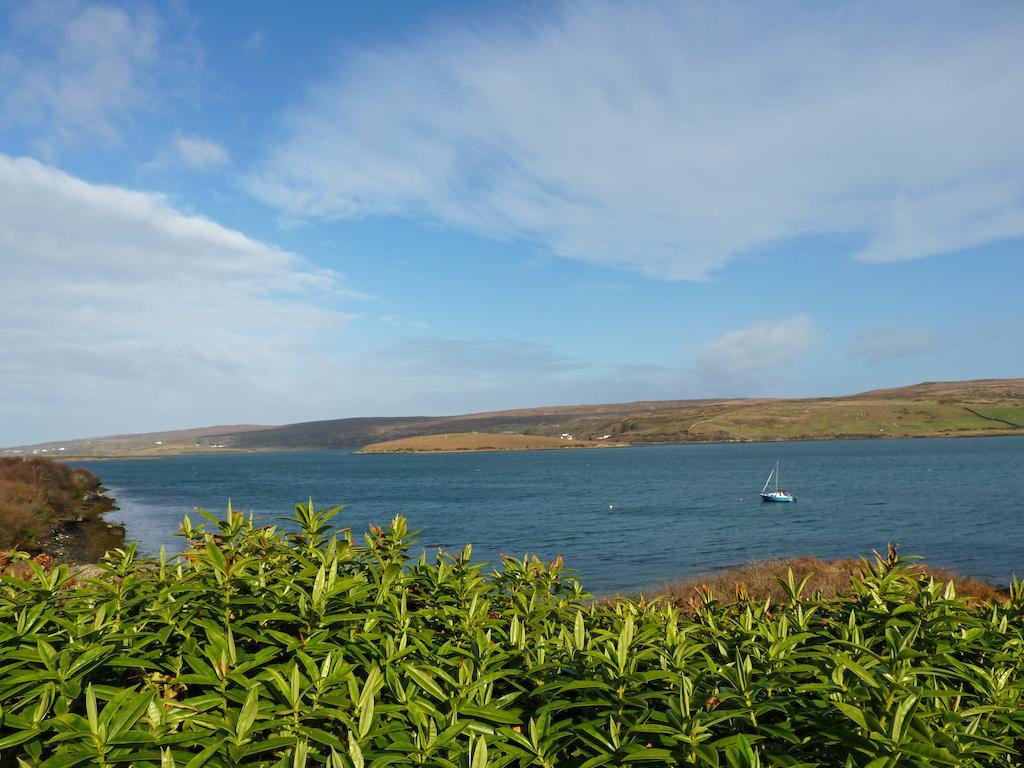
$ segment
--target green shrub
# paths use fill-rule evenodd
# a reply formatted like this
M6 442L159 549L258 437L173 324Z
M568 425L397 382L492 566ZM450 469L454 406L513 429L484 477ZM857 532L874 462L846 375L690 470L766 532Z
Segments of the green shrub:
M707 592L690 613L660 601L593 602L555 563L510 559L490 573L463 552L409 559L411 539L401 516L386 530L372 528L360 545L347 530L335 538L328 525L336 509L314 510L312 503L295 508L300 535L256 526L238 513L181 528L191 547L175 560L136 561L132 547L109 554L100 577L76 585L67 566L0 581L0 765L271 766L572 766L973 766L1020 765L1024 722L1021 675L1023 602L1016 589L1008 602L971 609L945 586L913 575L894 556L868 565L847 598L807 599L790 573L784 602L718 604Z

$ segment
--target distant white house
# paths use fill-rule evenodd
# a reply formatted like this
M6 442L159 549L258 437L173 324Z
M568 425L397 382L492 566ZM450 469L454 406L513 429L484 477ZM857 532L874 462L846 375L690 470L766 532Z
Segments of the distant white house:
M563 433L560 435L560 439L567 440L572 440L574 439L572 435L567 433Z
M606 440L612 437L612 435L610 434L605 434L594 439L599 440Z
M153 444L158 446L164 444L162 443L164 442L159 440L154 442L155 443Z

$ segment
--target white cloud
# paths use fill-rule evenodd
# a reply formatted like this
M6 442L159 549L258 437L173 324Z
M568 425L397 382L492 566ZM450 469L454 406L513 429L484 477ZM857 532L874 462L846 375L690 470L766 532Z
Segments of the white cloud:
M816 234L842 234L864 243L859 258L876 262L917 258L1024 235L1024 111L1020 40L1024 34L1024 8L1018 4L776 5L682 4L666 2L566 4L534 25L495 22L485 28L435 30L418 41L350 56L291 113L283 141L250 182L253 191L291 216L330 219L394 214L432 220L492 237L530 239L565 257L631 269L662 279L701 279L750 250Z
M89 183L35 160L0 155L0 377L0 445L85 436L225 423L279 423L350 416L460 413L549 404L691 397L697 384L691 372L678 368L608 365L569 356L544 343L508 338L451 339L422 334L385 343L348 327L357 320L346 308L359 298L336 273L316 268L295 255L198 216L182 213L161 195ZM705 369L717 375L741 375L780 356L799 354L816 334L808 317L799 317L726 335L704 352ZM406 321L373 313L369 324Z
M429 336L399 316L370 316L370 320L412 325L421 335L383 343L349 328L359 319L344 309L365 296L349 289L339 275L308 265L300 257L199 216L182 213L161 195L89 183L34 160L0 155L0 381L0 446L54 439L226 423L280 423L347 416L458 413L522 406L679 395L680 373L669 370L616 369L567 356L545 344L515 339L453 339Z
M206 170L227 165L231 162L229 154L223 146L213 141L196 136L177 136L173 143L174 150L182 164L191 169L198 170Z
M0 115L6 123L40 127L44 137L53 132L58 139L82 133L108 139L118 134L118 126L134 109L151 102L150 80L157 73L161 43L160 26L156 15L143 5L127 9L100 4L84 5L74 1L26 3L8 18L8 49L0 61L0 73L6 86L0 92Z
M877 363L928 354L952 345L959 345L958 341L950 339L943 343L932 331L925 329L902 328L897 326L887 325L861 330L851 344L849 350L851 356L869 363Z
M802 313L774 323L759 322L742 329L728 332L708 344L699 356L697 363L698 371L706 380L723 383L746 379L761 372L783 369L792 365L822 338L810 317Z
M338 370L319 353L321 346L337 342L350 316L336 307L351 298L339 275L307 265L299 257L198 216L182 214L161 196L82 181L37 161L0 156L0 344L0 376L5 393L0 403L0 445L38 438L139 430L145 428L318 414Z

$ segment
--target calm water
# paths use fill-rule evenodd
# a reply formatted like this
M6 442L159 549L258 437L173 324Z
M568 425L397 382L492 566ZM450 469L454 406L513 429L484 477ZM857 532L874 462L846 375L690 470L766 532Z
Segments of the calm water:
M82 462L98 473L120 503L119 517L143 551L178 550L177 522L195 506L222 512L228 501L266 521L289 514L295 502L311 495L318 506L347 504L339 519L359 531L401 512L421 534L423 546L453 548L473 542L475 560L528 552L550 559L561 553L591 591L600 593L654 586L666 580L765 557L811 554L828 558L864 554L897 540L904 551L969 574L1007 584L1012 572L1024 574L1024 437L997 438L680 445L618 449L469 454L356 456L346 451L196 456L146 460ZM780 460L783 485L800 497L794 505L763 505L757 494L775 461Z

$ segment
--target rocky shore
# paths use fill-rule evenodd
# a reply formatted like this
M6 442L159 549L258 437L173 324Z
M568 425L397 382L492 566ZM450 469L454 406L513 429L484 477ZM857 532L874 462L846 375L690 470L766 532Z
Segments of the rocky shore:
M5 458L0 461L0 552L14 550L26 553L42 562L90 563L98 561L105 551L123 546L125 537L124 526L106 520L106 515L117 508L115 500L109 497L97 477L87 470L44 459Z
M83 563L92 563L98 561L105 552L123 546L125 538L125 528L121 524L107 521L104 515L118 508L115 501L101 492L93 499L85 503L81 514L58 521L48 534L35 545L37 549L50 555L58 562Z

